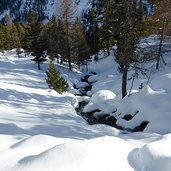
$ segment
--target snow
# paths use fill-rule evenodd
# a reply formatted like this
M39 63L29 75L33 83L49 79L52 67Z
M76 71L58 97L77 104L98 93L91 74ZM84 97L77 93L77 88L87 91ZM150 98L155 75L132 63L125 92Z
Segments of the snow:
M167 39L164 43L164 49L167 49L166 53L163 54L163 57L166 62L166 66L161 65L160 70L156 71L155 66L155 61L152 61L145 64L148 71L146 75L141 75L141 73L137 79L136 77L131 91L129 91L129 88L131 88L132 80L132 75L133 71L129 71L128 80L128 94L130 93L132 94L128 95L123 99L121 99L121 75L118 70L118 65L114 62L114 58L112 53L109 57L104 56L104 53L100 52L98 62L91 62L89 65L89 72L96 72L95 78L90 79L90 83L92 80L92 90L87 94L93 95L100 90L109 90L116 94L115 99L110 101L106 100L104 104L99 102L95 103L90 101L88 105L86 105L83 111L86 113L92 111L100 110L100 112L95 112L94 116L109 114L117 119L117 125L128 130L133 130L139 127L142 123L147 123L147 125L143 131L145 132L152 133L166 134L171 132L171 127L170 123L171 119L170 111L171 111L170 105L171 93L170 83L171 79L171 70L170 66L171 62L170 58L171 52L170 42ZM141 46L145 47L150 44L157 47L159 42L158 38L155 36L151 36L145 40L143 40ZM131 116L134 118L128 120L124 118L126 116ZM143 88L139 90L139 86L143 83ZM101 67L103 66L109 66L107 67ZM96 81L93 83L93 79Z
M48 0L43 8L44 11L46 16L49 17L44 21L45 23L50 19L51 19L53 15L58 15L60 10L59 11L59 6L60 0ZM26 9L27 4L26 6L27 2L28 4L27 0L22 0L21 7L20 5L19 11L17 11L13 9L13 10L8 7L6 8L8 9L4 9L4 12L3 10L1 15L0 13L0 20L4 19L3 18L6 14L10 15L11 18L14 19L19 15L18 12L22 14ZM80 2L76 5L75 3L75 8L77 12L76 13L77 16L81 16L83 11L86 11L89 7L90 9L90 4L92 4L88 1L90 0L80 0ZM15 7L15 4L14 5Z
M88 86L89 86L89 84L85 82L79 82L76 84L76 88L84 88Z
M142 171L149 171L153 170L158 171L169 171L171 168L171 151L169 150L171 141L171 134L167 134L169 135L163 136L161 140L155 141L145 145L140 148L134 149L129 155L128 160L135 170Z
M114 99L116 96L114 93L108 90L99 90L101 91L96 91L98 92L94 93L90 100L90 102L95 103L99 103L107 100Z
M69 83L69 91L65 93L61 94L49 89L45 79L46 77L45 71L48 67L48 61L41 66L41 71L37 70L37 65L31 60L32 56L25 58L24 55L18 58L14 49L0 54L0 171L52 171L56 170L63 171L95 171L93 170L106 171L120 170L127 171L171 171L171 152L170 148L171 140L171 128L170 124L171 120L170 107L171 91L170 87L171 73L171 67L170 53L168 52L164 55L167 65L156 72L152 72L149 82L145 76L141 76L136 78L130 95L121 100L121 75L118 71L118 67L115 62L112 54L108 57L104 57L102 52L98 62L91 62L88 66L90 72L96 72L96 74L89 77L88 82L92 84L92 90L86 93L93 96L83 96L73 87L82 88L88 86L88 83L80 82L81 72L72 72L61 66L56 64L61 73ZM126 130L124 131L102 124L89 125L82 117L77 114L75 108L78 108L78 103L84 101L88 103L83 110L87 112L98 109L101 110L93 115L95 116L105 114L109 114L116 117L118 125L132 130L144 121L148 121L146 128L141 132L132 133ZM124 116L130 114L133 118L125 121ZM128 87L131 87L132 79L128 80ZM139 90L140 83L143 83L143 88ZM155 66L151 62L148 67Z
M170 102L171 94L165 93L166 92L162 90L156 91L152 90L150 86L145 86L139 93L135 93L130 97L125 98L125 99L121 101L123 102L119 104L117 113L113 114L118 117L118 122L117 120L118 125L128 128L132 129L139 125L144 121L148 121L149 123L145 129L144 132L154 132L158 133L163 134L169 133L171 130L171 126L169 122L171 120L170 109ZM133 114L137 112L135 111L139 111L138 113L132 120L128 121L122 119L125 114Z
M98 110L98 109L102 111L102 113L110 113L116 110L115 107L113 110L113 105L111 105L116 96L112 91L108 90L100 90L98 91L92 95L91 99L90 97L90 102L85 106L83 112L86 113L91 111ZM99 112L98 114L100 114Z
M133 171L133 170L129 165L127 162L127 156L126 154L130 152L132 150L132 146L128 143L125 141L115 137L100 137L102 138L97 138L89 140L83 141L75 141L70 143L66 143L56 146L45 152L30 158L26 158L20 161L17 167L13 168L14 171L17 170L24 171L33 170L31 171L44 170L42 169L51 171L55 169L53 168L58 168L58 170L64 171L71 170L78 171L83 170L81 171L92 170L97 170L95 169L102 171L107 169L107 170L111 171L117 169L126 169L129 171ZM121 145L125 148L120 149L124 155L113 158L113 154L119 152L117 151L121 151L117 147ZM108 157L108 160L105 160L106 157ZM112 144L113 148L111 150L111 146ZM112 162L115 161L115 164ZM108 144L108 146L105 145Z
M78 103L79 102L89 102L90 101L90 97L88 96L77 96Z

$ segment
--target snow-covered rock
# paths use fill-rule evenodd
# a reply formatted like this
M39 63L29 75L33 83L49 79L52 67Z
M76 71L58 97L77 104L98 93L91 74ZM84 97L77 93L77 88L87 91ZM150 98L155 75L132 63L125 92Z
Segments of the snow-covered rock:
M92 95L91 99L90 100L91 103L97 103L95 104L106 101L107 100L114 99L116 97L116 93L115 95L112 91L106 90L101 90L99 91L98 91Z
M89 86L90 85L86 82L79 82L74 86L77 86L75 87L79 89L80 88L84 88Z
M96 110L100 110L101 112L98 114L108 114L116 110L116 109L113 104L113 100L114 100L116 96L112 91L106 90L101 90L93 94L91 98L90 97L90 102L84 107L83 112L86 113Z

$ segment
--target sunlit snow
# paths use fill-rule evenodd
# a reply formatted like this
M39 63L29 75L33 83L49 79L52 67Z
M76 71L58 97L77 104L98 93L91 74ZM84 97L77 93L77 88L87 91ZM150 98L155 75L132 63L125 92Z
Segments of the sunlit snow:
M171 112L170 104L171 96L170 86L171 62L169 54L165 55L167 62L167 66L152 74L149 85L144 85L143 89L138 89L141 82L146 83L145 78L141 77L135 81L131 96L121 100L120 95L121 91L120 86L121 77L118 71L112 55L107 58L101 58L99 62L88 64L89 71L95 71L97 76L91 76L88 81L94 84L90 93L93 97L73 95L77 93L73 86L75 83L79 87L85 87L85 83L80 82L81 72L70 72L65 68L57 66L61 74L67 78L70 85L69 91L61 95L48 88L45 80L46 76L45 71L48 66L48 62L42 65L40 72L30 57L25 58L23 54L19 59L14 50L4 53L0 53L0 171L52 171L56 170L61 171L111 171L115 170L130 171L171 171L171 152L170 148L171 138ZM75 109L82 100L93 104L104 112L109 113L115 110L113 114L117 119L117 124L127 128L133 128L146 119L149 123L143 132L126 133L109 126L101 124L90 125L80 116L76 113ZM138 111L132 120L128 121L123 120L123 115L128 114L133 115ZM105 68L101 66L109 66ZM130 86L131 82L127 84Z

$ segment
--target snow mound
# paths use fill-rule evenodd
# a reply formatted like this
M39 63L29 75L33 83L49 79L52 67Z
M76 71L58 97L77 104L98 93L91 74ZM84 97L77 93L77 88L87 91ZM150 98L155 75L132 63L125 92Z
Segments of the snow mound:
M89 84L90 83L93 83L97 81L99 76L97 75L91 75L88 79Z
M107 170L108 171L118 170L133 171L133 170L130 166L127 161L127 155L134 147L124 140L114 137L100 137L102 138L97 138L89 140L83 141L78 140L76 141L59 145L47 151L35 156L24 158L18 162L18 165L10 171L39 171L37 170L46 171L54 171L54 167L59 171L88 171L86 170L92 171L96 170L101 171ZM119 147L122 146L122 148Z
M171 141L171 134L169 134L165 136L160 140L156 141L143 146L144 147L138 148L136 149L131 152L128 159L129 159L129 162L134 169L138 171L170 171L171 169L171 151L169 150Z
M79 104L81 102L87 102L87 104L90 100L90 97L88 96L76 96L78 100Z
M10 148L15 149L19 148L17 149L30 150L38 151L40 152L46 149L52 148L53 147L57 145L57 144L61 144L65 142L66 142L66 140L46 135L42 135L38 134L40 135L36 135L25 139L11 146ZM34 143L34 147L33 145Z
M98 92L94 93L90 100L91 103L98 103L102 102L106 100L113 99L116 97L116 93L115 95L112 91L108 90L99 90L101 91L96 91Z
M84 88L88 86L89 86L89 84L85 82L79 82L76 84L76 88Z
M120 102L118 106L117 111L114 115L117 119L117 123L118 125L128 129L133 129L139 126L144 122L149 122L145 129L144 128L144 132L155 132L161 134L165 134L170 132L171 130L170 119L171 121L170 108L170 104L171 94L167 93L166 94L164 90L155 91L148 85L141 90L141 91L137 93L133 93L130 97L127 97ZM126 114L130 114L134 116L133 119L132 119L128 121L123 119L124 115ZM137 111L139 112L135 115L136 110Z
M158 90L162 89L169 93L171 93L171 85L170 87L171 83L171 73L165 73L167 74L162 74L158 76L155 76L155 77L151 83L150 84L154 89Z
M99 110L103 112L99 113L100 114L107 114L114 111L115 109L114 105L112 105L113 103L114 98L115 100L116 94L109 90L100 90L93 94L91 98L90 97L90 102L87 104L83 110L84 113L91 112L89 111Z
M75 108L78 106L78 102L77 98L74 94L68 93L64 94L67 95L67 99L66 97L65 102L69 103L70 104Z

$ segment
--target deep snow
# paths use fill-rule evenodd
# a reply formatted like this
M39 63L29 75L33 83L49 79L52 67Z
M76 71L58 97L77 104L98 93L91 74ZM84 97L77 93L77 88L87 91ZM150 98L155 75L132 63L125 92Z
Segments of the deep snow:
M81 74L80 72L69 72L67 69L57 66L63 76L68 79L70 86L70 91L61 95L52 90L49 90L45 80L46 76L44 72L47 68L47 63L42 65L42 70L38 71L35 63L29 58L22 57L18 58L14 50L4 53L0 53L0 171L52 171L56 170L63 171L96 171L111 171L115 170L132 171L171 171L171 152L170 148L171 138L171 128L170 123L171 119L170 108L170 76L171 70L169 61L170 53L166 55L167 66L159 71L152 74L149 86L146 84L142 90L138 90L139 84L147 82L143 76L136 80L133 89L131 96L121 100L120 95L120 75L117 70L117 67L112 56L105 58L101 58L98 63L91 63L89 66L89 71L96 71L98 75L89 77L89 82L93 83L92 91L88 93L93 94L92 98L87 96L81 97L73 95L71 92L78 93L73 86L75 84L79 87L86 86L79 82ZM113 110L118 109L111 115L116 115L118 124L130 128L135 126L145 119L149 122L144 132L128 133L127 134L112 127L100 124L90 125L80 116L76 113L75 108L80 101L86 101L98 107L99 103L102 111L109 113ZM133 115L139 109L139 113L130 121L126 121L121 118L125 115L129 113ZM101 66L108 66L106 68Z

